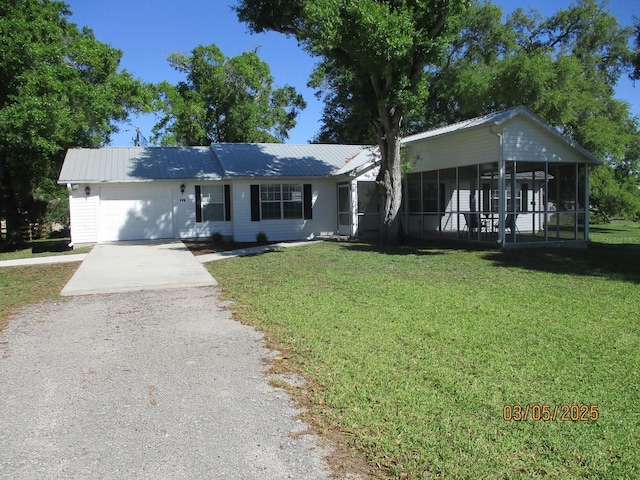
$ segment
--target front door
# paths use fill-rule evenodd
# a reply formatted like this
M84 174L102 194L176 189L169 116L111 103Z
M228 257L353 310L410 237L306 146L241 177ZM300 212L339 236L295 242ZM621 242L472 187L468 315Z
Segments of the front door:
M337 204L338 208L338 231L339 235L344 235L351 236L351 213L350 190L349 184L342 184L338 186L338 200Z

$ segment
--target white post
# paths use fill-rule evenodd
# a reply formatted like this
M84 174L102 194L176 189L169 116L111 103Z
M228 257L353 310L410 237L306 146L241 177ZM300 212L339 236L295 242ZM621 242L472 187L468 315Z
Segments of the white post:
M359 228L358 205L358 185L357 179L353 179L350 183L349 189L350 199L350 205L351 227L351 237L357 237Z

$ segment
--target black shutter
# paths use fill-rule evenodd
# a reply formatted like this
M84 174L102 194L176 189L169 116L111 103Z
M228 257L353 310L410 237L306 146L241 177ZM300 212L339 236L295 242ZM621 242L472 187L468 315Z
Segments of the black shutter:
M195 198L196 206L196 222L198 223L202 222L202 201L201 186L197 185L195 187L195 194L196 200Z
M251 221L260 221L260 189L259 185L250 185L250 193L251 199L250 197L251 207Z
M312 184L304 184L303 187L304 219L312 219Z
M230 185L224 185L224 191L225 213L225 221L230 221L231 219L231 204Z

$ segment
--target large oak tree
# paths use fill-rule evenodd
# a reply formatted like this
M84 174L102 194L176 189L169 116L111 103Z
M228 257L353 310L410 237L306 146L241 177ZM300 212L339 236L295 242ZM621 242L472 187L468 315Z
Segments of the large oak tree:
M447 46L459 29L459 17L467 2L460 0L241 0L236 8L240 20L248 23L251 29L256 32L271 30L294 36L305 50L324 59L328 67L347 72L350 78L350 96L367 115L369 124L373 126L380 151L380 172L376 180L381 198L381 220L380 239L382 244L390 245L398 242L401 224L398 214L401 203L401 163L400 148L401 130L406 113L424 93L427 88L424 69L440 63Z

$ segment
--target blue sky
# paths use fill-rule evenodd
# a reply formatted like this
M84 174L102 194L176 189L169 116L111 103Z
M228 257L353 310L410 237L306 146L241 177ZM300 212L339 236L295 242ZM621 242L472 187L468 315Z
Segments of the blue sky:
M123 51L121 67L144 81L156 83L165 80L174 84L183 79L183 75L173 70L166 59L169 54L175 52L189 53L195 46L215 43L228 58L257 47L261 59L268 63L277 86L292 85L304 96L308 106L299 116L296 128L290 132L288 143L307 143L318 130L323 105L314 97L314 91L306 86L310 74L316 61L298 47L296 40L276 33L250 34L244 24L239 23L230 7L237 2L230 0L101 0L65 0L72 12L70 20L81 27L86 25L92 29L99 40ZM526 0L493 0L507 13L518 7L538 9L544 16L571 5L569 0L557 0L553 2ZM112 146L131 146L136 125L148 139L156 119L152 115L130 119L130 124L120 127L123 131L112 138ZM635 0L609 0L609 9L623 25L631 25L634 17L640 17L640 4ZM635 86L625 79L618 86L616 96L632 104L632 114L640 116L640 81Z

